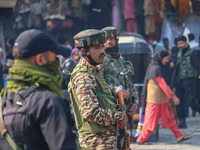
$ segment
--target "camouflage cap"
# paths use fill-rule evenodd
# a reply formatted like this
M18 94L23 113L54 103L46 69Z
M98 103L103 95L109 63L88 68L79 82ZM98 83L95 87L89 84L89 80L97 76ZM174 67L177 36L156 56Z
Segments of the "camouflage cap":
M118 37L119 35L119 31L117 30L118 29L112 26L109 26L104 28L101 30L105 32L105 36L106 38L109 37Z
M73 38L75 43L75 47L80 48L87 47L91 46L105 43L105 33L103 31L94 29L87 29L89 30L85 30L80 32L76 35Z

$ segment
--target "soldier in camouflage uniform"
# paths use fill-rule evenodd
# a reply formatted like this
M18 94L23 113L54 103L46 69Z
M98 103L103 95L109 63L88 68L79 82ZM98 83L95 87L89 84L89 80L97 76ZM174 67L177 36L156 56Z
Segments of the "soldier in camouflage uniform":
M123 86L124 98L128 100L128 99L133 100L133 103L130 108L128 112L129 116L133 116L137 108L139 103L138 94L131 80L132 77L134 73L133 67L131 62L129 61L125 61L123 57L120 56L118 46L118 41L119 31L114 27L106 27L101 30L105 32L106 41L104 45L105 47L106 56L105 61L102 66L101 73L104 77L107 83L109 84L113 91L115 91L118 86L121 85ZM129 72L126 76L119 74L123 71L129 71ZM129 101L126 102L129 103Z
M116 132L117 126L122 129L125 127L125 113L123 109L118 107L116 97L105 81L99 73L97 65L103 63L105 55L105 50L103 49L103 45L105 41L105 35L103 31L99 30L90 29L81 32L74 36L75 47L79 48L81 52L82 56L78 64L73 71L71 75L71 79L69 85L69 91L72 103L74 113L75 117L76 126L78 130L79 136L79 143L81 148L84 149L95 150L116 149Z

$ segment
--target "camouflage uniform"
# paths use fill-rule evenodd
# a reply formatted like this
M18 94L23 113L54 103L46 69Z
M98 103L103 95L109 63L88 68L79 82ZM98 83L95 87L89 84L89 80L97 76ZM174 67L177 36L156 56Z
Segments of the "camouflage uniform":
M83 58L81 58L78 64L73 71L71 76L71 80L69 84L69 91L70 95L75 116L76 124L78 130L80 147L83 149L95 150L116 149L116 126L118 122L124 119L124 114L121 110L116 110L117 101L115 97L107 84L100 74L98 68L90 64ZM82 39L78 39L75 43L78 48L83 47ZM99 39L94 40L94 37L92 42L89 41L91 39L86 39L88 44L89 42L93 45L99 44ZM79 36L83 37L82 32Z
M101 74L105 79L108 84L109 84L113 91L115 91L118 86L121 85L125 88L123 89L129 90L131 96L129 97L134 98L135 103L139 104L138 94L137 91L134 86L131 79L134 74L134 70L131 62L129 61L125 61L123 57L118 54L118 41L117 36L118 38L119 34L118 30L114 27L107 27L103 29L102 30L107 34L104 36L109 37L115 37L116 39L116 47L115 45L113 49L111 49L111 52L115 53L115 55L109 55L106 50L107 55L106 56L105 61L101 66L100 64L101 70ZM130 74L129 72L125 77L125 79L123 75L120 75L120 71L121 72L124 70L130 70ZM126 82L126 86L125 84Z
M130 90L129 91L131 95L131 96L129 97L134 98L135 103L139 104L138 94L137 91L132 82L131 79L134 74L134 69L133 71L132 63L129 61L125 61L123 57L120 57L118 60L111 58L108 54L105 59L105 61L102 66L101 64L102 69L101 70L101 75L102 73L106 81L110 86L113 91L115 91L118 86L121 85L125 88L125 81L126 79L126 90ZM125 77L122 75L120 75L120 71L121 72L124 70L130 70L130 71Z

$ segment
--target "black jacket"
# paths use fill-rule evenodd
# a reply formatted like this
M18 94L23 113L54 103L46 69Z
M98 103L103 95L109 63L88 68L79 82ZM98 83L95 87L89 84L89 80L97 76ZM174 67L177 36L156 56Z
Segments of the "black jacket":
M68 71L70 73L72 73L73 69L76 67L77 63L78 62L76 62L71 58L67 58L67 60L66 58L64 62L63 62L61 70L63 77L62 89L68 89L68 84L70 80L70 74L64 73L63 70Z
M196 70L198 71L198 72L200 76L200 50L194 50L191 55L191 61Z
M75 137L72 133L71 122L69 110L63 99L62 101L57 95L50 91L43 88L38 88L27 96L23 102L21 106L16 104L17 101L21 101L20 95L27 91L20 91L20 94L16 94L12 95L10 91L8 91L7 102L3 104L3 109L4 123L11 136L20 147L27 150L71 150L76 150L75 141ZM0 150L2 144L0 142Z

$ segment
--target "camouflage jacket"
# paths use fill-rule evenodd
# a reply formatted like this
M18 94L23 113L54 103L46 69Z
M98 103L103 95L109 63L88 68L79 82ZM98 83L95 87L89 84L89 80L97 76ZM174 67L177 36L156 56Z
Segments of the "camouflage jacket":
M105 126L116 125L116 123L122 120L123 120L124 115L123 115L122 111L114 111L110 109L105 109L101 107L98 99L97 92L97 88L99 84L95 76L94 76L90 73L87 70L92 70L93 73L96 74L100 71L95 67L91 65L83 58L81 58L78 64L75 68L74 70L77 70L75 69L82 66L87 67L87 68L88 69L83 71L79 71L73 75L74 71L73 72L71 78L71 85L74 92L75 93L71 93L73 98L74 97L76 96L78 100L79 110L82 118L87 122L91 122L96 124L100 126ZM99 76L104 82L104 79L99 75ZM105 90L109 90L111 91L107 85L108 89L103 89ZM69 87L69 91L70 93L70 89ZM106 82L105 83L107 86ZM74 104L73 107L74 109Z
M123 89L129 90L129 91L131 95L134 99L135 103L139 104L138 94L136 89L135 88L133 83L132 82L132 77L134 74L134 70L131 62L129 61L125 61L123 57L121 57L118 59L114 59L107 55L103 64L99 66L100 68L100 74L104 77L106 81L110 86L113 91L115 91L118 86L121 85L125 88ZM129 71L129 72L126 76L119 74L123 71Z

